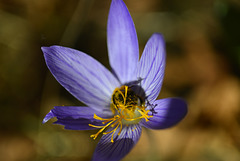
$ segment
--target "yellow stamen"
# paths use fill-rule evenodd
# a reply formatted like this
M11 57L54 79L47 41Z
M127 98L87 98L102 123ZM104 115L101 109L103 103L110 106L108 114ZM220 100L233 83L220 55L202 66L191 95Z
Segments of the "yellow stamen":
M146 122L150 120L147 119L153 116L149 116L146 114L150 111L148 110L143 112L140 110L137 111L143 116L140 116L146 120Z
M128 86L125 86L125 92L124 101L124 105L126 105L126 100L127 96Z
M115 89L112 96L111 101L112 102L110 107L114 116L111 118L102 118L94 114L93 118L97 120L103 121L102 122L103 126L100 126L89 124L89 126L97 128L101 128L100 129L97 133L90 136L95 140L102 131L103 135L109 134L113 135L111 137L111 142L114 142L113 138L115 133L119 128L118 134L116 135L120 135L122 131L123 126L127 126L131 124L137 124L141 119L145 119L147 122L152 116L147 115L150 110L145 110L146 107L145 107L143 103L138 103L144 101L137 95L127 86L123 86ZM108 127L113 128L113 130L106 132L103 132ZM134 131L136 128L132 130Z
M107 125L103 127L95 134L90 135L90 137L91 137L95 140L100 133L104 130L110 125L113 124L111 123L115 121L116 120L111 120L113 121L110 121ZM94 127L94 125L90 124L89 125L89 126Z
M113 142L113 137L115 133L119 126L120 125L121 125L120 129L118 133L119 136L120 134L122 129L122 125L121 121L118 120L117 125L114 129L108 132L104 132L103 134L108 134L113 133L111 137L111 141L113 144L114 140ZM115 122L114 124L116 124ZM113 127L114 127L114 126L113 125Z
M107 121L112 119L105 119L100 117L95 114L94 114L93 118L97 120L104 120Z

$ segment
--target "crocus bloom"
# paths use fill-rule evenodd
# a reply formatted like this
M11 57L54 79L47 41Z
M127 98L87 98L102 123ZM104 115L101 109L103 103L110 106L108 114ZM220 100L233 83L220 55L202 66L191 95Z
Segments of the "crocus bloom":
M156 100L159 94L162 85L165 67L165 46L163 38L160 34L156 33L150 38L145 47L140 60L139 59L139 50L137 36L133 22L127 8L122 0L112 0L108 19L107 30L107 40L109 59L112 70L112 73L92 57L82 52L72 49L60 46L42 47L47 66L58 82L68 91L80 101L87 105L85 106L56 106L44 117L43 124L53 117L57 118L56 124L64 125L65 129L76 130L83 130L98 129L97 133L91 135L92 139L102 136L97 146L93 156L93 161L113 161L122 159L133 147L139 139L143 127L154 129L162 129L170 127L176 124L183 119L187 112L187 105L183 100L176 98L169 98Z

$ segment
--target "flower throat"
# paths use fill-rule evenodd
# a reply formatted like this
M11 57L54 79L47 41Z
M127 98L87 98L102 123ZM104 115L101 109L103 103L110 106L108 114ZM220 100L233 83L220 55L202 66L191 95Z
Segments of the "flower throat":
M149 116L148 113L151 110L145 110L145 105L144 101L140 96L136 95L134 91L129 87L125 85L118 88L116 88L113 93L111 100L111 104L110 108L111 108L113 114L113 118L102 118L94 114L93 118L97 120L103 121L102 122L103 126L98 126L90 124L89 125L89 126L97 128L101 128L100 129L97 133L90 136L94 139L96 139L98 135L102 132L105 134L109 134L112 133L111 142L115 142L113 140L114 133L115 134L117 130L119 136L122 130L124 124L125 125L127 126L131 124L137 124L143 117L146 121L150 121L148 119L153 116ZM113 129L113 130L106 132L103 132L103 131L108 127L114 128ZM118 130L119 127L119 132Z

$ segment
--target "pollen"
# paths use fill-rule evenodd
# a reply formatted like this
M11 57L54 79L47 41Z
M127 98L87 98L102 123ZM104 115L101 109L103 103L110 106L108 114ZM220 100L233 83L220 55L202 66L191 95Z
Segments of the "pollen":
M133 124L137 124L142 119L146 119L144 120L149 121L148 119L153 116L148 115L149 110L144 110L146 109L145 104L143 98L142 98L136 94L135 93L129 86L124 85L119 88L116 88L112 94L111 103L110 107L113 114L113 118L102 118L94 114L93 118L97 120L98 120L102 121L103 126L98 126L90 124L88 125L92 127L98 128L100 129L97 133L90 136L95 140L100 133L107 134L112 134L111 138L111 142L114 142L113 137L117 131L117 135L120 135L122 130L123 126L127 126ZM111 128L111 131L106 132L102 132L107 128Z

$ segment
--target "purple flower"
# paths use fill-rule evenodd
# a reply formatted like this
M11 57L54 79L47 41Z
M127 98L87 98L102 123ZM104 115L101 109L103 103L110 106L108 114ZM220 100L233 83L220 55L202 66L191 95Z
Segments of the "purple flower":
M109 15L107 29L107 40L110 64L112 68L112 73L101 64L93 58L82 52L72 49L60 46L42 47L47 66L58 82L67 90L80 101L88 106L56 106L44 117L43 124L53 117L57 118L56 124L64 125L65 129L76 130L86 130L99 129L97 133L90 136L95 140L100 134L102 136L97 146L93 156L93 161L113 161L122 159L133 147L139 139L142 130L142 126L151 129L162 129L170 127L176 124L185 117L187 110L187 105L183 100L176 98L169 98L156 100L159 94L162 85L165 67L165 46L163 38L160 34L156 33L152 35L146 45L140 60L139 59L139 50L137 37L134 25L126 6L122 0L112 0Z

